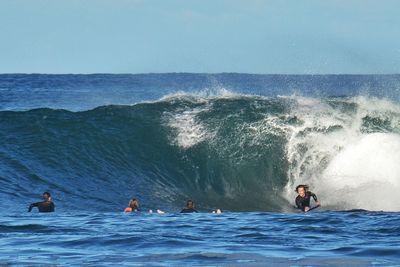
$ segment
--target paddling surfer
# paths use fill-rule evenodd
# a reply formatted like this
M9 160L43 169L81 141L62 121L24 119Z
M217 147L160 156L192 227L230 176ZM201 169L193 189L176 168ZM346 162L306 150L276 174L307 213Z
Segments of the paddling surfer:
M55 206L51 198L51 196L49 192L44 192L42 198L43 196L43 201L41 202L32 203L29 207L28 212L31 212L33 208L33 207L37 207L40 213L41 212L54 212L55 210Z

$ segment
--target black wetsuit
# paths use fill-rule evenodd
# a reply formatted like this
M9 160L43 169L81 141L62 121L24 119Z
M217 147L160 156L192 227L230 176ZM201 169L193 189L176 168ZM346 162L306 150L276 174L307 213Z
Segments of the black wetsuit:
M302 197L299 195L297 196L295 201L296 203L297 208L303 210L301 211L305 211L305 207L310 207L310 203L311 197L316 201L318 201L317 198L317 196L313 193L309 191L307 191L304 197Z
M52 201L48 202L42 201L44 202L39 202L31 204L29 207L28 213L29 211L30 213L33 207L37 207L40 213L41 212L54 212L55 210L55 206L53 202Z
M179 213L197 213L198 211L193 208L185 208Z

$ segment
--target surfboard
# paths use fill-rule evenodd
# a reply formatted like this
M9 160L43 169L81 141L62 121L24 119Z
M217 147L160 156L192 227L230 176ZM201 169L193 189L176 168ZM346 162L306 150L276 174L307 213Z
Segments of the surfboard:
M316 206L310 208L307 212L311 211L320 207L320 205L316 205Z

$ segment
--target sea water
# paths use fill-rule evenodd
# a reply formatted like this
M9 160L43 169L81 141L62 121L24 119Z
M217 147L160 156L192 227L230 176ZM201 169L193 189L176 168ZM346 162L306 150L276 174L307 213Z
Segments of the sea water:
M400 261L399 247L400 213L355 211L347 212L332 211L314 212L306 214L259 212L249 212L214 214L209 213L189 214L148 214L144 213L126 214L119 212L102 213L89 211L83 212L57 212L53 214L11 214L2 216L0 230L1 239L0 246L1 264L40 265L84 265L107 266L112 264L134 266L189 266L266 266L270 265L283 266L339 266L397 265Z
M8 74L0 76L0 199L2 203L0 225L0 265L116 265L186 266L345 265L400 265L399 197L400 183L400 114L399 93L400 75L331 75L313 76L222 74L64 75L40 75ZM321 201L322 207L309 213L300 213L294 208L295 186L305 182ZM43 191L51 191L57 212L51 214L27 213L28 204L39 201ZM142 212L127 214L122 212L131 197L139 198ZM178 214L188 198L194 199L199 214ZM158 208L164 210L165 214L147 213ZM222 208L223 214L211 214L214 208Z

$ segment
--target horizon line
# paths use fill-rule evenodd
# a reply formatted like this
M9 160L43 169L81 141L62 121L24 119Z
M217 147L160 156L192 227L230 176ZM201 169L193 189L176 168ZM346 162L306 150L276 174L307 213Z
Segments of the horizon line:
M83 73L48 73L32 72L28 73L20 72L12 72L8 73L0 73L0 75L55 75L53 76L62 75L163 75L184 74L207 75L235 74L238 75L246 75L269 76L391 76L400 75L400 73L358 73L360 74L354 73L317 73L313 74L309 73L308 74L284 73L258 73L236 72L217 72L213 73L203 72L158 72L128 73L107 73L103 72Z

